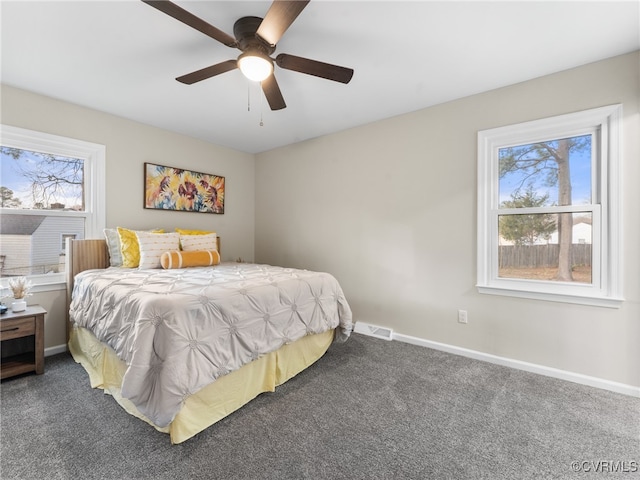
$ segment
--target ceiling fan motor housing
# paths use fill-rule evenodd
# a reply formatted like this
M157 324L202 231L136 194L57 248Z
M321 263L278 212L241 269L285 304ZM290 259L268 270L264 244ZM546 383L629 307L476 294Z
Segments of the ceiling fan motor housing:
M273 46L259 37L256 33L263 19L259 17L249 16L247 17L242 17L235 22L233 29L238 48L243 52L252 51L261 53L267 56L271 55L275 50L275 45Z

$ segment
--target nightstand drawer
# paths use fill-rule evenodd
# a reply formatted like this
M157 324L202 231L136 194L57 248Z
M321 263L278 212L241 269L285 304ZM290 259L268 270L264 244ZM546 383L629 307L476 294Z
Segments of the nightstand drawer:
M35 317L25 317L27 318L3 320L0 324L0 340L9 340L35 334Z

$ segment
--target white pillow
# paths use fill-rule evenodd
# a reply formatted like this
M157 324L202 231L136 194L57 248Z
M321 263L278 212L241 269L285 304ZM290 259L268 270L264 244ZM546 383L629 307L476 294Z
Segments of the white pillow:
M167 251L176 250L179 248L180 236L178 233L156 233L135 231L140 250L140 258L139 269L152 269L161 267L160 259L163 253Z
M183 251L217 250L217 236L216 232L211 234L195 235L180 235L180 243Z
M121 251L121 247L119 235L117 229L113 228L105 228L103 232L105 236L110 260L110 265L114 267L120 267L123 263L123 259Z

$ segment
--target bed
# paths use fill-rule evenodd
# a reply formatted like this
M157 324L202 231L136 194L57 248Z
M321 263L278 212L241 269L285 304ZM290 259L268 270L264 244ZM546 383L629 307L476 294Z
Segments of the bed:
M352 330L351 310L336 279L327 273L254 264L229 262L210 267L170 269L138 269L111 267L105 240L70 240L67 247L67 284L69 304L68 343L72 357L86 369L92 388L100 388L111 395L128 412L170 436L173 444L183 442L235 411L263 392L270 392L321 358L332 343L346 341Z

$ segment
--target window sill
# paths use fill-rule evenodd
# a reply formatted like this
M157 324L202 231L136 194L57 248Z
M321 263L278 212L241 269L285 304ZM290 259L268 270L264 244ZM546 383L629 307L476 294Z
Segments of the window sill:
M31 281L32 285L31 293L35 294L43 292L66 290L66 283L65 274L62 273L43 275L36 275L26 276ZM0 286L3 290L3 292L10 292L8 284L9 277L0 278Z
M584 296L572 294L562 294L554 293L525 291L503 287L487 286L477 285L478 292L482 294L498 295L530 299L583 305L610 308L621 308L624 298Z

